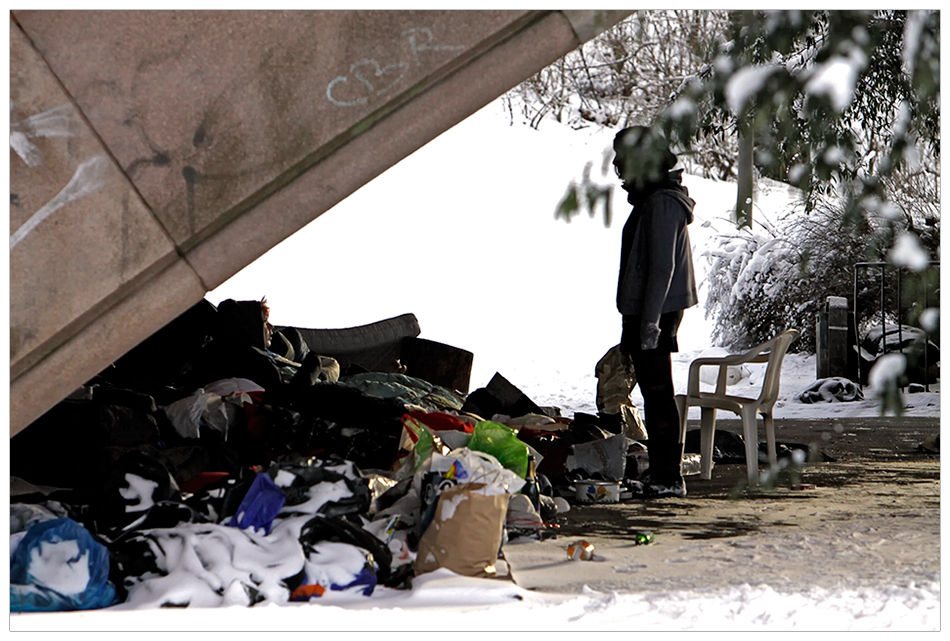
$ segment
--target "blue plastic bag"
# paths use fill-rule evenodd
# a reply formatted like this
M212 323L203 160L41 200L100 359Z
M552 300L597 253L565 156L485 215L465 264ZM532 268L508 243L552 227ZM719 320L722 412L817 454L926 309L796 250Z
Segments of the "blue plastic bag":
M263 472L257 474L240 505L236 513L230 520L227 525L243 529L252 528L256 532L260 527L264 529L265 534L269 534L272 523L285 503L286 498L281 488L277 486L267 473Z
M58 518L34 524L28 530L11 556L10 612L45 612L96 609L111 606L118 601L115 588L109 581L109 554L107 548L93 539L91 535L82 525L68 518Z

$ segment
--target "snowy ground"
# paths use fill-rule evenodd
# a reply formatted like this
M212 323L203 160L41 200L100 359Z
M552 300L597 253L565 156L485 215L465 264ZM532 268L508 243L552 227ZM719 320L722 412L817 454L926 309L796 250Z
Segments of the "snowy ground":
M568 182L579 175L585 163L593 160L596 174L612 132L588 130L576 132L548 123L539 131L509 125L500 102L495 102L384 174L210 294L210 300L268 298L274 324L322 328L351 327L412 311L419 318L423 337L468 349L475 354L471 389L485 385L497 370L541 405L558 405L567 414L595 411L595 363L620 337L620 319L613 304L621 229L628 207L618 191L611 226L583 217L568 224L552 216ZM509 583L447 576L442 571L419 578L411 592L380 590L371 598L333 595L320 607L276 607L214 611L137 611L10 618L12 629L363 630L793 630L938 630L940 625L940 584L868 590L785 593L766 586L748 586L723 592L678 592L632 595L592 592L569 597L526 592ZM816 380L814 359L790 354L785 363L777 417L877 416L878 408L871 390L865 402L807 405L793 401L794 395ZM702 254L716 230L726 230L736 186L687 176L685 182L697 202L696 219L690 230L698 272L706 268ZM678 388L684 388L688 362L710 347L709 325L700 306L687 312L675 367ZM756 195L756 216L769 217L784 214L791 200L788 190L776 185ZM939 387L905 399L909 416L940 416Z
M549 633L587 631L763 631L767 630L932 631L940 630L939 584L876 590L863 589L832 591L817 589L802 593L784 593L765 586L744 586L723 591L658 592L650 595L594 592L572 596L534 593L504 581L460 577L443 569L417 578L412 591L377 590L372 598L325 594L323 604L232 608L225 611L195 609L74 613L11 618L11 630L114 631L140 630L237 631L387 631L387 638L417 638L419 634L514 630Z

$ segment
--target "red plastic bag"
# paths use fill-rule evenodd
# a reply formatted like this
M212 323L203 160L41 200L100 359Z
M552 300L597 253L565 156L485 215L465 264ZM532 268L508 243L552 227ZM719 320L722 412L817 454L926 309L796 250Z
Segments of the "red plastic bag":
M454 415L442 412L427 412L416 410L408 412L410 416L435 431L459 431L471 434L475 427L470 423L461 419Z

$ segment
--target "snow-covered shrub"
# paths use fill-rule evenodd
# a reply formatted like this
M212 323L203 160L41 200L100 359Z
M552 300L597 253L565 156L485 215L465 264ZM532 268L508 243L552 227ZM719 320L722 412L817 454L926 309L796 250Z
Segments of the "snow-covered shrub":
M702 254L709 262L706 314L713 322L713 340L716 345L735 350L745 349L767 340L787 327L796 327L802 331L802 337L791 347L792 351L814 353L817 314L829 296L846 297L853 304L855 263L882 259L887 243L882 237L893 237L894 220L869 211L865 217L855 221L844 214L846 204L825 201L809 214L798 211L789 214L773 225L757 223L755 229L741 228L719 236L717 246ZM869 287L859 290L859 304L866 309L879 308L878 292ZM888 300L885 305L896 310L897 300Z
M789 242L766 231L752 231L746 227L718 237L719 245L703 254L709 261L706 316L713 319L713 344L733 350L743 350L769 339L787 326L800 326L794 322L793 300L799 297L793 291L799 288L799 271L795 249Z

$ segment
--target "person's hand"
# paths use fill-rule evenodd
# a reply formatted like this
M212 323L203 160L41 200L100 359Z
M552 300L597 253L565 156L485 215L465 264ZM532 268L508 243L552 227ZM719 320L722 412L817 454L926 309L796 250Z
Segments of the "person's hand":
M646 322L642 324L640 333L642 350L651 350L657 348L660 334L660 329L657 323L648 323Z

